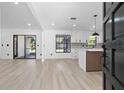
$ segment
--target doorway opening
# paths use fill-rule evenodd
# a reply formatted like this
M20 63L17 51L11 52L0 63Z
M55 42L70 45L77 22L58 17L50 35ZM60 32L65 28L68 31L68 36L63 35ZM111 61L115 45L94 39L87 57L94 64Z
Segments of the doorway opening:
M16 59L36 59L36 35L13 35L13 58Z

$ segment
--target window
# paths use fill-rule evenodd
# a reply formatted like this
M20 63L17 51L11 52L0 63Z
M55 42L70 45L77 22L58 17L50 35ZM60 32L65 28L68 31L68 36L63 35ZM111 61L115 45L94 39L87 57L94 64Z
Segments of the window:
M71 36L69 35L56 35L56 53L70 53L71 51Z
M96 46L97 41L97 37L95 36L90 36L87 42L88 44L88 46Z

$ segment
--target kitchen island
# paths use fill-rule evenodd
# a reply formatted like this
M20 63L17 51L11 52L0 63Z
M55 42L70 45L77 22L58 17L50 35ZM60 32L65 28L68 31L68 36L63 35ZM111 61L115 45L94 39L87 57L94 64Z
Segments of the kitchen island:
M103 51L103 49L101 48L96 48L90 49L82 48L80 49L79 50L79 65L84 71L88 72L97 71L101 71L102 67L101 66L101 58Z

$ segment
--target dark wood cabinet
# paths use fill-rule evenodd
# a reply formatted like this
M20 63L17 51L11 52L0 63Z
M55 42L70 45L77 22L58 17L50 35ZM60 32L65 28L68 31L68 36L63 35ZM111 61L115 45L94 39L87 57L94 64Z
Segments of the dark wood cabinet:
M102 55L103 52L99 51L87 51L86 54L86 70L87 72L96 71L101 71L102 69L101 59Z
M111 2L108 2L104 3L104 10L103 14L104 14L103 22L104 30L103 29L104 37L104 42L103 46L104 50L103 71L103 89L108 90L117 90L124 89L124 73L123 75L124 67L124 30L124 3L122 2L117 2L113 3Z

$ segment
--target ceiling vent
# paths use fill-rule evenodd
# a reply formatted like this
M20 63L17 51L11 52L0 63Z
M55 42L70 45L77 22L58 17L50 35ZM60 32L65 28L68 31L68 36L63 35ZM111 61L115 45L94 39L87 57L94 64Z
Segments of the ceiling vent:
M70 20L76 20L78 18L74 17L70 17Z

